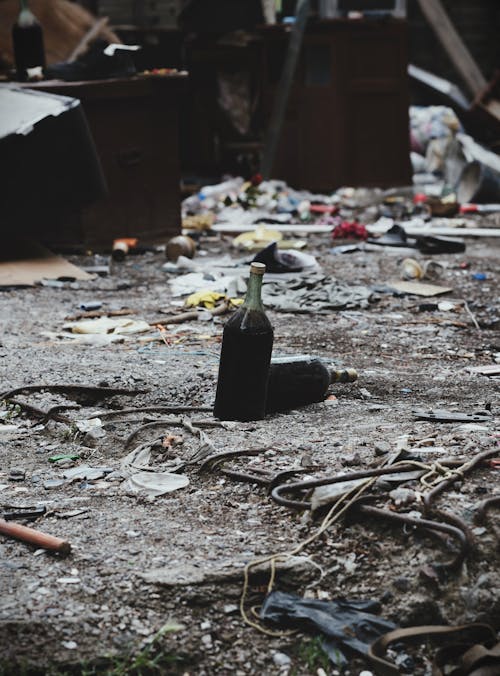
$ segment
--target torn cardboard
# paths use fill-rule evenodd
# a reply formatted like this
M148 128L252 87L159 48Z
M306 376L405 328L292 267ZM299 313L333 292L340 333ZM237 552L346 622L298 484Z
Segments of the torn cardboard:
M419 282L392 280L387 283L389 287L401 293L411 294L420 296L429 297L445 294L451 292L452 288Z
M80 269L63 258L54 254L39 243L26 239L17 239L5 241L0 251L0 286L32 286L44 279L74 281L83 281L90 280L95 277Z

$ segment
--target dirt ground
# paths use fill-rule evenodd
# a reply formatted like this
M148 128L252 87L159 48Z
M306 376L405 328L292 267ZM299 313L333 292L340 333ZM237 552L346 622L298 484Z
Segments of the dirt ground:
M259 557L288 550L314 533L321 520L274 503L264 486L232 479L217 470L201 471L199 462L184 469L190 485L152 500L132 494L114 474L95 480L62 480L67 470L83 464L118 471L122 458L136 445L170 435L183 435L184 445L153 452L155 464L196 451L198 440L166 414L152 412L102 417L104 436L79 431L73 422L100 412L159 405L211 406L214 396L223 320L167 325L167 342L132 339L105 346L76 344L46 335L61 331L66 317L78 314L80 304L98 299L105 310L128 307L136 320L159 321L162 311L174 309L162 253L149 253L112 264L111 275L87 282L1 291L0 390L34 384L83 384L146 390L135 396L117 395L100 399L87 394L24 393L11 397L46 410L57 404L79 404L81 408L60 411L70 422L43 419L5 402L0 409L0 501L2 512L45 505L46 513L29 525L71 542L72 554L61 558L0 535L0 674L126 673L203 674L340 674L324 656L314 635L268 636L244 624L239 611L244 565ZM295 480L372 468L386 462L398 448L427 449L423 462L453 458L467 460L498 445L498 379L469 372L468 368L500 361L499 265L500 239L467 239L466 253L437 257L447 265L438 283L454 289L444 298L467 300L453 310L422 310L429 299L387 292L386 281L399 277L402 252L386 249L333 256L329 251L332 241L327 236L310 238L309 252L316 254L325 271L342 281L375 288L369 307L312 315L268 311L275 329L275 354L313 354L360 372L357 383L331 385L333 399L256 422L204 429L218 452L266 448L259 456L237 458L231 465L243 471L305 469ZM487 622L500 630L499 513L492 508L482 526L473 521L479 502L498 492L499 466L485 462L447 489L435 503L468 523L472 540L464 565L438 579L430 564L449 561L457 553L455 540L361 515L338 521L302 552L287 570L278 574L275 588L325 600L341 597L380 600L382 616L401 626ZM492 416L480 423L422 421L412 415L415 408L453 410L468 413L490 409ZM405 673L430 674L431 645L411 657L403 647L397 656ZM268 574L251 577L247 606L260 605L265 594ZM126 437L145 422L162 419L165 424L145 429L126 450ZM371 667L360 658L352 658L343 673L357 675ZM229 248L226 242L200 244L209 258ZM376 504L389 506L391 486L381 483ZM193 412L191 420L212 420L209 412ZM77 456L53 462L54 455Z

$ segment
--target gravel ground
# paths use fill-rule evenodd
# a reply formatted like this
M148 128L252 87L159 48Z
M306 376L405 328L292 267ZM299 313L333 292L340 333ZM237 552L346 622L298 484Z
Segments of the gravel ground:
M289 550L317 531L321 519L277 505L262 485L240 482L194 463L184 470L189 486L152 500L131 493L113 473L96 480L62 480L66 471L83 464L117 470L124 455L136 445L174 434L185 439L179 447L155 444L151 463L159 468L176 457L186 458L198 449L199 440L166 414L144 413L102 419L105 434L79 431L74 423L95 413L154 405L210 406L213 401L223 320L167 325L166 340L143 341L139 336L105 346L77 344L53 337L85 301L100 300L106 309L131 308L132 318L158 322L162 311L174 309L161 254L144 254L113 265L109 277L71 285L5 290L0 293L2 336L0 350L1 391L32 384L82 384L148 390L135 396L117 395L100 399L87 394L26 393L13 398L45 410L62 403L81 406L63 412L70 422L43 420L4 403L0 411L0 502L3 512L26 506L46 506L46 513L30 525L71 542L72 555L61 558L0 535L0 674L122 673L223 674L336 674L313 635L268 636L246 625L238 612L245 564L261 556ZM275 352L314 354L360 372L357 383L332 385L330 400L259 421L204 429L217 451L265 448L261 455L234 460L234 469L277 471L302 468L301 478L369 469L388 461L397 449L425 448L424 463L451 457L468 460L498 443L498 379L469 372L467 368L500 361L498 239L468 239L466 253L439 257L446 266L439 282L454 289L446 298L467 300L468 310L457 302L454 310L421 311L422 297L389 293L383 288L389 279L398 278L402 252L386 249L333 256L327 238L311 237L309 250L336 279L377 288L368 307L314 315L268 312L275 329ZM485 621L500 629L499 516L492 508L482 526L472 521L479 502L498 491L499 467L485 462L438 497L437 505L467 522L474 542L462 567L438 580L430 564L449 561L457 551L453 541L364 516L338 520L277 575L276 588L324 600L342 597L380 600L382 616L402 626ZM411 414L414 408L440 408L468 413L490 409L491 417L479 423L420 421ZM430 646L414 655L399 654L407 673L429 674ZM248 606L261 604L269 577L266 570L250 578ZM165 424L142 431L127 451L126 437L145 422L162 418ZM206 261L229 248L226 241L202 243ZM353 657L343 673L358 675L370 664ZM376 504L389 505L391 486L381 483ZM208 412L192 413L192 419L212 420ZM55 462L48 460L60 454L78 457Z

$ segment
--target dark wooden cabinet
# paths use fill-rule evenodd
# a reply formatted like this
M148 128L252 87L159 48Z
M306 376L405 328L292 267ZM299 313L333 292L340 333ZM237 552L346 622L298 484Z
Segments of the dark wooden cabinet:
M80 82L66 82L50 81L41 83L35 87L53 93L73 97L80 100L90 128L108 187L108 193L105 198L85 209L66 224L66 232L61 231L59 239L75 242L80 241L90 245L110 245L114 238L132 236L145 240L160 240L180 232L181 219L180 213L179 111L184 75L173 75Z
M284 179L292 185L317 190L331 190L343 185L362 186L380 186L403 185L411 182L411 169L409 155L407 56L406 21L387 19L382 21L362 20L336 20L311 22L307 28L291 93L273 172L274 177ZM270 115L289 36L283 26L263 28L266 62L263 102L266 115Z

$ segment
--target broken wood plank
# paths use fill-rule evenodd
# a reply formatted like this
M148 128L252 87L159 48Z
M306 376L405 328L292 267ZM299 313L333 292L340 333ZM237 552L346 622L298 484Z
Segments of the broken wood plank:
M500 228L481 228L438 226L413 226L402 221L400 224L404 229L407 235L414 236L426 235L437 236L480 237L500 237ZM375 223L371 225L366 225L367 229L370 234L384 234L391 228L393 224L388 225Z
M125 316L137 313L135 312L137 311L126 308L118 310L95 310L83 312L77 314L72 316L65 317L65 321L78 321L84 319L90 319L104 317Z
M333 225L329 225L301 224L297 223L285 224L273 224L269 226L273 231L310 234L330 233L333 229ZM215 232L232 234L236 234L255 231L257 228L262 227L262 224L253 224L217 223L210 228Z
M468 367L467 370L472 373L477 373L481 375L494 376L500 375L500 364L489 364L487 365L478 366L472 367Z
M396 280L390 280L387 284L390 288L402 293L414 294L419 296L430 297L445 294L451 292L453 288L439 286L437 285L419 282L402 281Z
M419 0L420 9L426 18L452 62L471 92L476 96L485 89L488 83L473 58L454 26L439 0Z

